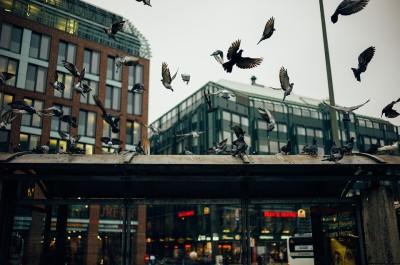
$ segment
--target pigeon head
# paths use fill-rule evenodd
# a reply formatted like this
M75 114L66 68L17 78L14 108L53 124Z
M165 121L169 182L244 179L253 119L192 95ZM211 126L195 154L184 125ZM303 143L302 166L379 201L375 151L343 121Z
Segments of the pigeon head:
M238 55L241 56L242 56L243 50L241 48L238 52Z
M290 83L290 87L293 88L294 84L295 83Z

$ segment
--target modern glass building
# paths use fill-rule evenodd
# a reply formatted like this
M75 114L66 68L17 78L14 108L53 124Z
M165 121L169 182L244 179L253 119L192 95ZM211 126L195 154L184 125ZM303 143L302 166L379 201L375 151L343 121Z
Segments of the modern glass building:
M230 128L235 125L241 126L246 132L245 139L249 146L249 154L274 154L280 152L280 148L290 139L293 147L293 153L300 153L304 145L311 144L313 139L317 140L320 155L329 150L331 144L329 108L319 100L313 99L292 94L282 101L282 93L271 88L256 84L254 78L251 84L245 84L224 80L208 83L151 124L155 127L163 130L160 134L151 136L151 153L156 154L180 154L187 150L197 154L207 154L207 149L226 138L229 144L235 139L235 135ZM381 119L355 114L350 114L350 122L343 121L343 113L338 113L340 143L335 145L343 145L353 136L356 142L355 150L367 151L371 145L379 141L381 145L387 145L399 140L399 128L388 122ZM218 109L209 114L203 96L203 91L214 93L222 90L228 90L237 96L225 99L216 95L212 95L212 105ZM257 110L258 106L270 110L276 121L276 125L273 131L266 132L267 125ZM198 137L176 137L176 135L187 133L192 131L206 131Z

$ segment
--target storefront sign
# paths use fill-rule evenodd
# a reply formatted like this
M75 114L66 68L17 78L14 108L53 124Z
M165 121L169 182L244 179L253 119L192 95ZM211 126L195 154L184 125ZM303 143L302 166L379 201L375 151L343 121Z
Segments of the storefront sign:
M291 211L263 211L264 217L279 218L297 218L297 212Z
M195 215L195 211L193 210L187 210L189 211L184 211L178 212L178 216L179 218L186 217L190 217Z

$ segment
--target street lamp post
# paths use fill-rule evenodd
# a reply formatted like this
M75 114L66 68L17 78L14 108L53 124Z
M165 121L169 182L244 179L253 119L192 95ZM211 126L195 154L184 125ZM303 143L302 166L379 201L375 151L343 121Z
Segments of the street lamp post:
M328 44L326 28L324 8L323 4L323 0L319 0L320 6L320 12L322 28L324 46L325 58L327 74L328 87L329 93L329 97L330 105L335 106L334 92L333 87L331 68L329 52L329 48ZM334 109L330 108L330 115L332 135L332 140L337 144L339 144L338 129L338 124L336 111Z

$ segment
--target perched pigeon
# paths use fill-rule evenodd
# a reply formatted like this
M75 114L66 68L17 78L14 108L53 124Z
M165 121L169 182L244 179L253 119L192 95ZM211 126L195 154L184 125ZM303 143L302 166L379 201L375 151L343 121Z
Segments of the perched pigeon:
M279 74L280 82L281 84L281 89L275 88L272 88L276 90L281 90L282 89L284 92L283 102L285 100L286 96L290 95L293 89L294 83L290 83L289 78L287 71L284 67L281 67Z
M217 155L221 154L225 154L227 150L227 143L228 139L227 138L222 141L214 146L208 149L207 153L213 153Z
M39 116L42 116L42 113L37 110L32 106L28 105L25 101L21 100L15 100L12 102L8 104L10 105L12 110L16 113L23 114L28 114L32 115L35 114Z
M324 159L321 160L324 161L328 161L335 162L335 163L343 158L344 154L344 152L342 148L337 148L334 142L331 148L330 153L329 155L324 155Z
M233 126L232 129L234 130L235 134L237 137L237 139L232 142L232 145L235 147L232 152L232 156L235 157L238 155L242 160L242 161L247 163L247 161L245 159L246 151L248 147L247 143L245 142L244 137L245 132L241 127L237 126Z
M244 136L246 132L239 126L236 125L230 128L234 131L234 132L237 138L244 137Z
M68 123L71 127L76 128L78 127L77 120L77 118L71 115L62 115L60 119L63 122Z
M57 117L62 117L63 115L63 110L56 106L53 106L46 109L42 109L44 110L42 112L49 115Z
M143 84L139 83L137 83L133 85L132 89L128 90L128 92L141 94L144 93L145 88Z
M353 137L351 137L349 141L343 146L342 147L343 153L346 154L351 154L354 147L354 142L355 138Z
M188 151L185 147L184 154L187 155L193 155L193 154L189 149Z
M152 0L135 0L138 2L143 2L144 5L147 5L151 7L151 3L149 2Z
M126 21L118 21L120 22L113 23L111 27L105 28L104 27L104 31L107 35L115 40L115 36L119 30L120 31L121 31Z
M339 5L332 16L331 17L331 21L335 24L338 20L338 16L341 15L347 16L358 12L360 11L368 4L369 0L343 0Z
M61 93L64 91L65 87L64 83L63 83L59 81L58 80L58 74L59 73L55 72L55 79L53 83L50 83L50 84L53 88Z
M39 154L46 154L48 153L50 149L49 144L49 143L48 141L46 145L42 145L38 146L32 150L32 153Z
M314 137L312 144L313 145L306 145L303 147L302 154L307 154L311 156L317 156L318 154L317 140Z
M236 95L232 92L228 90L222 89L224 90L219 90L213 93L209 93L206 95L216 95L227 100L231 98L232 97L236 97Z
M122 143L122 141L118 139L114 138L106 137L101 137L101 142L108 146L109 147L111 147L117 145L121 145Z
M164 61L162 64L162 79L161 81L164 87L173 91L173 89L171 85L172 82L175 78L178 72L178 69L172 78L170 72L170 71L167 64Z
M93 98L96 104L102 111L102 116L104 121L110 125L113 133L117 133L120 131L119 126L120 117L119 116L117 117L113 116L106 111L104 105L96 95L93 95Z
M176 137L188 137L199 138L202 133L203 135L204 131L193 131L188 133L182 134L177 134Z
M323 102L325 105L333 109L343 113L343 121L350 121L350 114L354 111L358 109L368 103L371 100L367 100L367 101L359 105L354 106L350 107L345 107L333 106L324 101Z
M267 124L267 132L272 131L275 127L276 123L274 118L271 113L268 109L260 108L261 107L257 108L257 109L259 113L266 122Z
M292 145L290 140L288 140L287 144L281 147L281 150L282 154L288 155L289 154L292 152Z
M92 88L89 85L84 82L80 82L76 83L76 84L74 89L85 98L86 98L86 95L90 93L91 90L92 92Z
M190 75L188 74L181 74L182 80L183 81L187 83L185 84L188 84L190 80Z
M135 151L137 154L146 155L145 149L144 148L140 140L137 145L135 147Z
M122 66L122 65L131 66L135 65L139 62L139 58L138 57L130 56L126 56L120 57L122 56L117 56L115 60L116 70L117 73Z
M13 78L16 75L11 73L5 72L0 72L0 84L4 84L9 80Z
M395 118L399 116L400 114L399 112L398 112L394 109L393 108L396 103L400 102L400 98L395 101L393 101L382 109L381 118L384 114L386 118Z
M212 108L212 103L211 98L209 92L209 90L207 90L207 94L205 90L203 90L203 96L207 105L207 112L210 113L218 109L219 108L213 107Z
M213 56L217 62L221 64L222 66L224 63L224 59L223 52L221 50L217 50L213 52L210 56Z
M366 151L366 153L372 154L376 154L377 153L379 148L382 147L379 138L376 144L371 144L369 148Z
M79 141L81 137L81 136L77 135L79 136L74 137L71 135L67 133L60 131L59 130L59 134L62 139L67 141L67 149L66 151L70 153L84 153L84 152L80 147L79 149L76 145Z
M13 120L17 117L16 113L11 109L5 110L1 109L0 114L0 129L4 129L8 126L7 125L11 124Z
M275 30L274 25L274 17L271 17L267 22L266 24L261 38L257 44L257 45L262 41L266 39L270 38Z
M375 47L372 46L368 48L361 53L358 58L358 68L351 68L355 77L359 83L361 80L361 76L360 78L361 73L365 72L367 68L368 65L372 59L375 53Z
M227 57L228 61L223 64L223 66L224 70L231 74L232 70L232 69L235 64L238 67L243 69L247 69L255 67L259 65L260 65L263 60L262 58L258 58L242 57L243 50L239 49L241 42L242 41L238 40L234 42L233 42L228 50Z
M67 61L62 61L63 66L71 73L74 78L78 78L80 81L83 80L83 79L85 75L85 68L84 68L81 73L76 66L74 64Z

